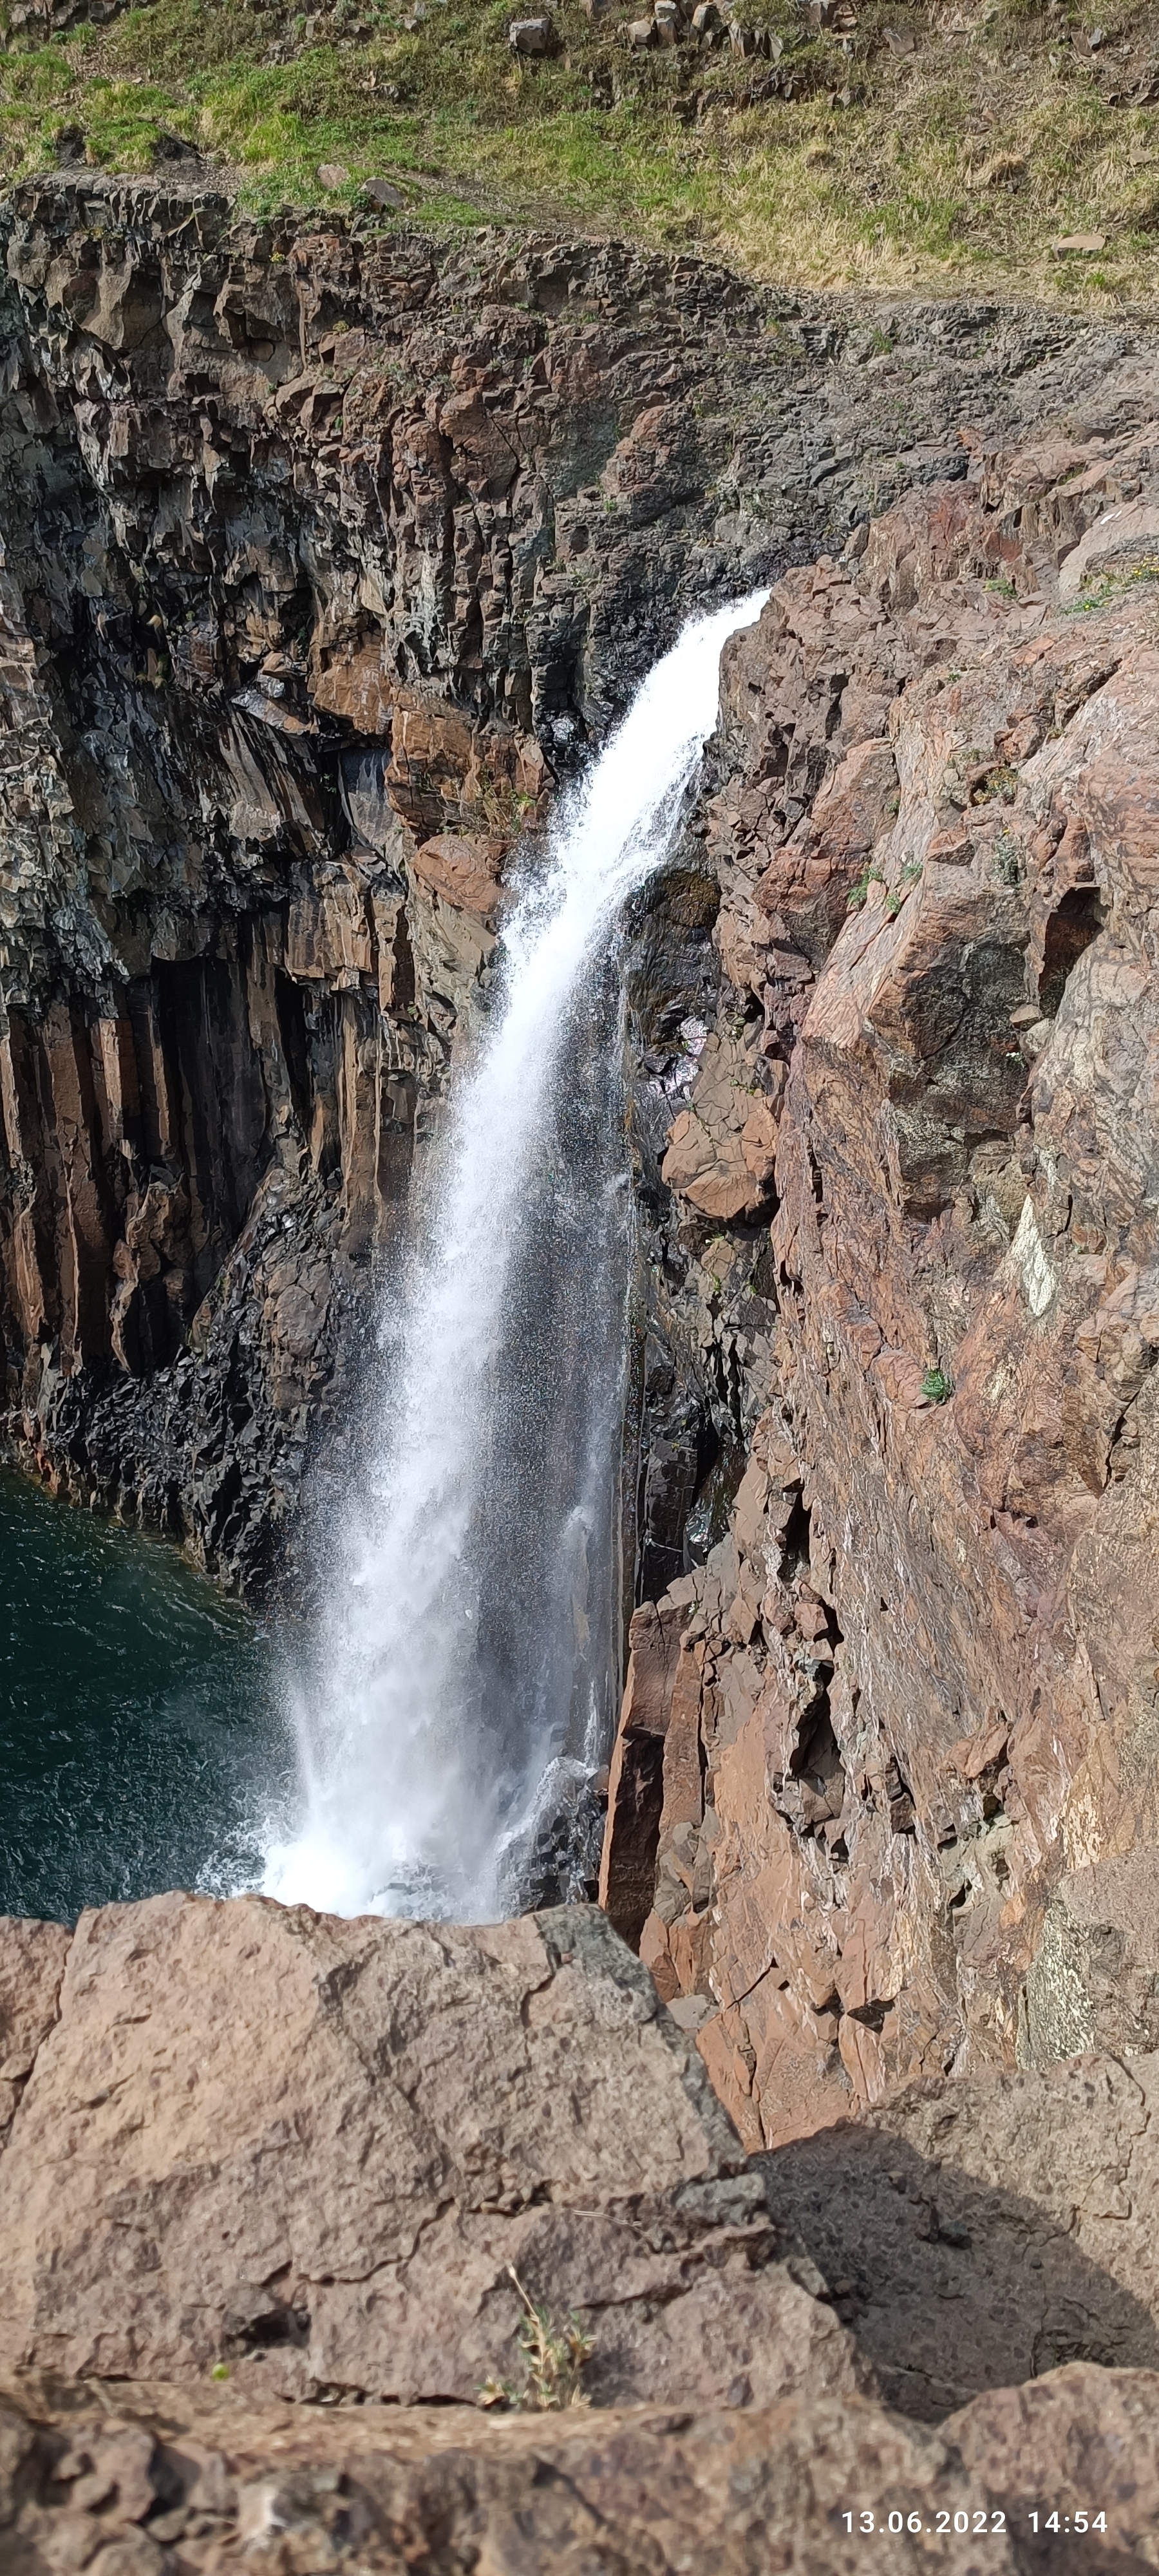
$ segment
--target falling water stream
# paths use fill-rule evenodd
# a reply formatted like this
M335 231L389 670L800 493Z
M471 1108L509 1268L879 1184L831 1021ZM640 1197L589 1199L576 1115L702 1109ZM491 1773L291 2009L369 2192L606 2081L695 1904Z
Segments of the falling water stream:
M292 1692L302 1780L298 1813L269 1843L263 1884L269 1894L344 1914L372 1910L481 1918L517 1908L536 1838L607 1752L617 1658L616 1455L623 1400L624 1309L630 1217L618 1075L618 992L608 964L613 926L625 899L662 862L717 708L719 657L726 638L758 615L764 594L693 622L645 681L620 729L559 810L547 862L520 880L505 927L500 989L473 1063L464 1071L430 1175L408 1272L383 1315L383 1381L372 1477L331 1546L328 1613Z

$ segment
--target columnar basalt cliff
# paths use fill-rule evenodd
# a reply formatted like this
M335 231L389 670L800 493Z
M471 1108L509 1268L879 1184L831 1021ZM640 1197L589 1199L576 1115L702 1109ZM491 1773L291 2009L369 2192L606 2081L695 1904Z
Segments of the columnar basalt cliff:
M717 1012L667 1111L656 1192L659 1296L670 1348L689 1351L750 1444L726 1535L638 1612L614 1771L602 1893L700 2048L750 2144L773 2143L882 2098L902 2080L1059 2058L1101 2039L1120 2052L1149 2048L1159 1990L1157 1676L1155 905L1159 795L1159 434L1110 415L1096 438L1053 435L1005 457L974 436L964 484L910 495L841 551L779 581L760 623L726 654L721 782L704 815L722 891Z
M1150 343L1128 329L977 308L883 306L872 314L760 292L693 261L649 258L612 245L483 233L461 240L346 224L243 223L195 175L130 183L83 172L25 185L6 212L9 334L2 419L5 804L0 845L5 1403L9 1437L69 1492L160 1523L253 1593L286 1565L307 1469L349 1400L373 1268L396 1238L415 1148L487 977L508 853L685 615L842 534L905 487L965 472L960 424L979 414L1008 430L1077 401L1145 410ZM688 1448L679 1395L656 1384L646 1398L650 1588L680 1567ZM683 972L716 898L694 869L659 938L661 978Z

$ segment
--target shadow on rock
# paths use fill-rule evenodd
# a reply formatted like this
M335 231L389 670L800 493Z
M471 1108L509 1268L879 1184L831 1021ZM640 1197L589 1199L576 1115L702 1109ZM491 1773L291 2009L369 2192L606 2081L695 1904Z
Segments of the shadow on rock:
M777 2225L794 2233L825 2276L837 2311L876 2370L885 2402L912 2418L936 2422L988 2389L1008 2389L1072 2362L1151 2370L1159 2365L1153 2213L1157 2160L1147 2099L1159 2060L1083 2060L1044 2072L918 2087L862 2123L843 2123L758 2158ZM1017 2190L1000 2179L1003 2170L1018 2177Z

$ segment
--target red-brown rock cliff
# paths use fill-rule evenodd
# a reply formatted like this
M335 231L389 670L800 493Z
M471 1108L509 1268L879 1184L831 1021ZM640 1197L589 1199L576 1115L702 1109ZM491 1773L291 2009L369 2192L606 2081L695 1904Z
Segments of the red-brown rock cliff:
M832 557L781 580L758 626L729 648L723 681L724 783L708 811L708 850L721 875L721 1004L663 1156L679 1209L658 1306L721 1384L731 1366L757 1418L726 1535L636 1617L605 1854L604 1897L686 2022L749 2143L774 2142L879 2098L904 2078L1063 2055L1103 2027L1114 2045L1146 2046L1159 1985L1154 1896L1159 1817L1159 1500L1156 1053L1159 1046L1159 433L1147 430L992 455L974 436L967 482L912 494Z

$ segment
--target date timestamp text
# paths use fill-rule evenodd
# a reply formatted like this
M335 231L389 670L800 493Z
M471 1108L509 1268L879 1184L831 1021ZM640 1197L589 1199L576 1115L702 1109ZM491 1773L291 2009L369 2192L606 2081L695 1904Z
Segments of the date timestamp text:
M946 2535L1005 2533L1008 2527L1006 2510L980 2508L973 2510L937 2510L931 2518L916 2510L904 2513L895 2509L881 2516L871 2510L847 2511L837 2517L848 2533L869 2536L879 2532ZM1026 2519L1035 2533L1076 2534L1107 2531L1107 2514L1102 2510L1093 2513L1081 2508L1065 2514L1056 2509L1047 2513L1041 2507L1027 2510Z

